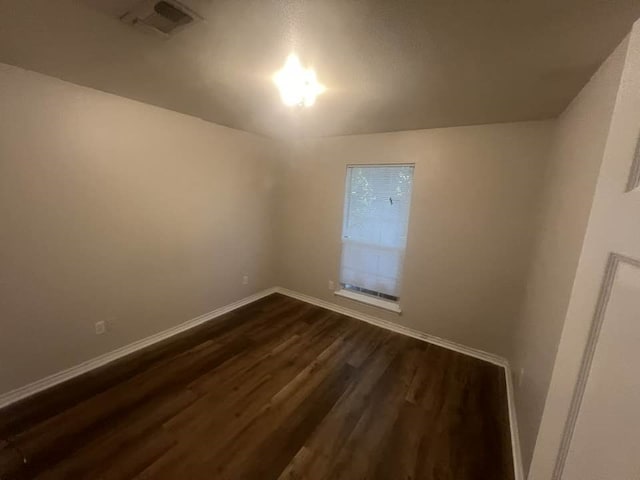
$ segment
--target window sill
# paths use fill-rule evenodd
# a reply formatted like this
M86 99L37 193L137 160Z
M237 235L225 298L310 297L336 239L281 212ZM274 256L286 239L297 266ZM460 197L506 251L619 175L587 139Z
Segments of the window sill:
M379 308L399 314L402 312L399 304L391 301L374 298L370 296L343 289L334 292L335 295Z

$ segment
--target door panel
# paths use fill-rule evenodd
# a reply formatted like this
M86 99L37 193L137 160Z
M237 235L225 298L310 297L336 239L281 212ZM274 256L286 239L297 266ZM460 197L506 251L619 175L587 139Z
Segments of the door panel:
M640 261L612 255L611 261L613 270L603 288L603 307L594 354L564 473L567 478L590 480L614 479L619 480L640 480L640 384L638 380L640 373Z

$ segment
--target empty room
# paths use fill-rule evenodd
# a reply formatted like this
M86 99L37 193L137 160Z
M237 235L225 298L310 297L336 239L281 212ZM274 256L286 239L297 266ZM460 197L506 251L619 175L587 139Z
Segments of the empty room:
M0 480L50 479L381 480L640 480L640 61L640 0L353 0L0 0Z

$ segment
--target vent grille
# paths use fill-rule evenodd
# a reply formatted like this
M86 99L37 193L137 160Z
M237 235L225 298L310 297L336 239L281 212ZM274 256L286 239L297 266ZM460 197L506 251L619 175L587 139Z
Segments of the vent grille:
M165 1L161 1L154 6L154 12L156 13L145 19L145 23L158 29L167 34L171 33L175 29L189 23L194 19L192 17Z
M164 37L171 36L186 26L202 19L201 17L184 5L176 0L145 0L121 17L122 21L133 26L138 29Z

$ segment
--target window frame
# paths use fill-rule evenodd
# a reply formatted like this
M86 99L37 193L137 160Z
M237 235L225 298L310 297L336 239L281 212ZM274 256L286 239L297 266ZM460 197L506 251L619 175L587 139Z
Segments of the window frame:
M338 296L396 313L401 315L402 311L400 305L400 296L395 300L388 299L381 296L386 294L377 291L378 295L369 294L356 290L364 287L356 287L356 289L348 289L342 281L342 259L344 235L347 222L347 217L350 206L351 198L346 196L349 186L349 169L354 168L399 167L412 167L412 175L411 194L409 198L409 213L407 219L407 236L404 247L405 255L408 242L408 234L410 226L411 212L411 208L413 200L414 183L416 164L412 163L403 162L401 163L352 163L346 164L345 171L345 177L343 195L343 211L342 228L340 238L341 251L338 275L340 288L333 293ZM400 277L397 279L401 288L404 271L405 258L402 259L403 266Z

